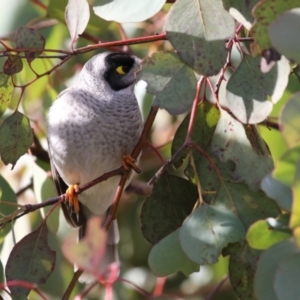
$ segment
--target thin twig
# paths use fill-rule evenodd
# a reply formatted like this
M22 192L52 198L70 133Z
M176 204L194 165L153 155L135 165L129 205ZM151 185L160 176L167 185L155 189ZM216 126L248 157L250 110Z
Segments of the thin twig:
M69 285L62 298L62 300L69 300L70 298L70 296L74 288L77 283L79 278L83 272L82 270L78 269L73 275L72 279Z
M224 277L216 286L205 298L207 300L211 300L212 298L216 293L222 286L228 278L228 275Z
M147 143L149 134L151 130L152 126L158 110L158 107L151 107L151 109L144 125L144 129L143 130L140 138L137 144L133 150L131 154L131 157L136 160L139 156L143 148ZM129 176L129 171L125 171L123 168L123 174L120 180L119 185L114 198L113 204L111 207L110 212L103 226L106 229L108 229L112 221L115 219L118 205L127 180Z

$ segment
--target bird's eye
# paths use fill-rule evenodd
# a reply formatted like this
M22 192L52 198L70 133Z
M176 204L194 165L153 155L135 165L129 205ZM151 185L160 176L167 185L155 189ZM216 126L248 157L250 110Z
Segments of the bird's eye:
M115 69L116 71L119 75L123 75L129 72L130 68L130 67L125 65L121 65L119 66Z

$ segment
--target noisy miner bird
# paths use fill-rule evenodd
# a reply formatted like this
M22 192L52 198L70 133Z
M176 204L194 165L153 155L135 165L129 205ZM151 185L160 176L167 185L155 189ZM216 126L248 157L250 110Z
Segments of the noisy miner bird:
M53 176L59 193L65 193L64 183L71 187L67 190L71 194L75 185L83 185L105 173L120 167L123 157L131 153L141 135L143 125L141 115L133 89L136 80L135 73L139 68L139 59L133 55L117 52L105 52L95 56L85 64L74 84L59 94L49 111L48 118L48 142ZM93 214L105 218L112 203L120 178L119 176L115 176L90 188L79 195L80 206L78 214L66 201L62 203L63 212L69 224L75 227L79 227L79 238L83 237L85 233L86 222ZM109 264L118 259L116 248L119 238L117 225L115 220L109 228L106 255L101 267L102 273Z

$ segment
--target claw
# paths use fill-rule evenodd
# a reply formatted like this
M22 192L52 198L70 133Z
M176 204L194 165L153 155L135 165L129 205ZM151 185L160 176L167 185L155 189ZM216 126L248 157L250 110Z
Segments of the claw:
M141 172L142 174L142 170L137 166L136 161L131 155L124 155L122 161L121 160L122 165L126 171L128 171L132 169L136 172L140 174Z
M77 219L79 222L79 209L80 211L78 196L79 195L75 194L74 193L79 191L78 184L74 184L76 185L70 185L66 192L65 200L69 203L70 207L73 207L74 212L76 213Z

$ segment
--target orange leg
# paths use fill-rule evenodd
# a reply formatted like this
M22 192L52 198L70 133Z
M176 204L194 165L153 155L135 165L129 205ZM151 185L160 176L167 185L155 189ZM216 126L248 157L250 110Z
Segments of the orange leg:
M128 171L132 169L136 172L138 173L142 173L142 170L137 166L135 162L137 161L129 155L127 154L128 155L124 155L122 161L121 160L122 165L126 171Z
M78 192L78 184L74 184L76 185L70 185L66 192L66 199L65 199L69 204L72 208L73 207L75 213L78 214L79 210L79 204L78 195L73 193Z

